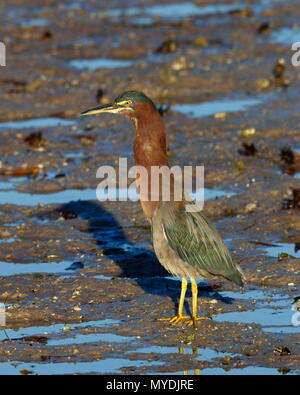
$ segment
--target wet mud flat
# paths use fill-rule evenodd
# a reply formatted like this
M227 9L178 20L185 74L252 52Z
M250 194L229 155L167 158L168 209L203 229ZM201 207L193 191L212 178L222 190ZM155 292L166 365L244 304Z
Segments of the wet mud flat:
M184 2L150 1L104 1L69 2L12 0L0 10L5 17L0 29L0 40L7 45L7 67L1 68L0 88L0 302L6 305L6 326L0 330L0 374L183 374L300 374L299 320L296 301L299 296L300 228L298 190L300 186L300 116L298 103L300 70L291 65L291 42L299 41L300 11L296 1L281 0ZM197 330L183 325L173 326L156 320L176 313L181 281L169 277L158 263L152 251L149 226L144 219L138 202L97 202L96 197L96 169L102 165L116 165L119 157L131 157L133 135L131 123L113 116L79 119L77 114L90 106L109 101L125 89L143 90L160 106L167 127L171 162L179 165L205 164L206 214L214 221L236 260L246 272L248 284L244 291L227 282L199 283L199 313L212 319L200 321ZM274 69L280 58L286 59L285 67Z

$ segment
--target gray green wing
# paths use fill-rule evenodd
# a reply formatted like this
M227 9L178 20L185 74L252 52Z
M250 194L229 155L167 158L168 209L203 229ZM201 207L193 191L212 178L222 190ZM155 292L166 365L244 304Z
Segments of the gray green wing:
M182 260L192 265L200 268L214 275L220 275L240 285L244 284L244 275L233 261L228 250L216 229L200 212L194 213L186 212L184 207L174 211L170 211L163 218L163 226L164 234L170 246Z

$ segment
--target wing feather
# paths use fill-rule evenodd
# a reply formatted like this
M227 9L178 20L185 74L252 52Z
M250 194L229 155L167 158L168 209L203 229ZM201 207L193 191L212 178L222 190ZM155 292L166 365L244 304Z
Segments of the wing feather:
M239 267L233 261L227 248L215 227L210 223L204 215L199 212L195 213L186 212L184 206L179 209L171 211L163 217L163 228L164 234L170 246L182 260L190 264L214 275L220 275L237 283L242 286L244 281L244 276Z

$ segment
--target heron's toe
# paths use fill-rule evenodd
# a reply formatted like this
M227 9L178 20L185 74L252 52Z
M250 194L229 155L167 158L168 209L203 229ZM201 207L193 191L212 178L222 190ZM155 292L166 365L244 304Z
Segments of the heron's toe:
M159 318L156 320L161 321L169 321L169 323L176 324L177 324L181 321L183 320L190 319L190 316L176 315L178 316L176 316L169 318Z

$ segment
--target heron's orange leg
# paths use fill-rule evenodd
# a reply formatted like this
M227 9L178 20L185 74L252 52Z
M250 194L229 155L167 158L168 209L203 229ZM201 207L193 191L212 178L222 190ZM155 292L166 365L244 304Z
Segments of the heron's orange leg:
M190 318L189 316L184 316L183 314L183 310L185 298L187 287L187 282L186 278L182 278L181 288L181 292L178 309L178 313L175 317L169 318L160 318L157 320L162 321L168 321L171 323L176 324L183 320Z

